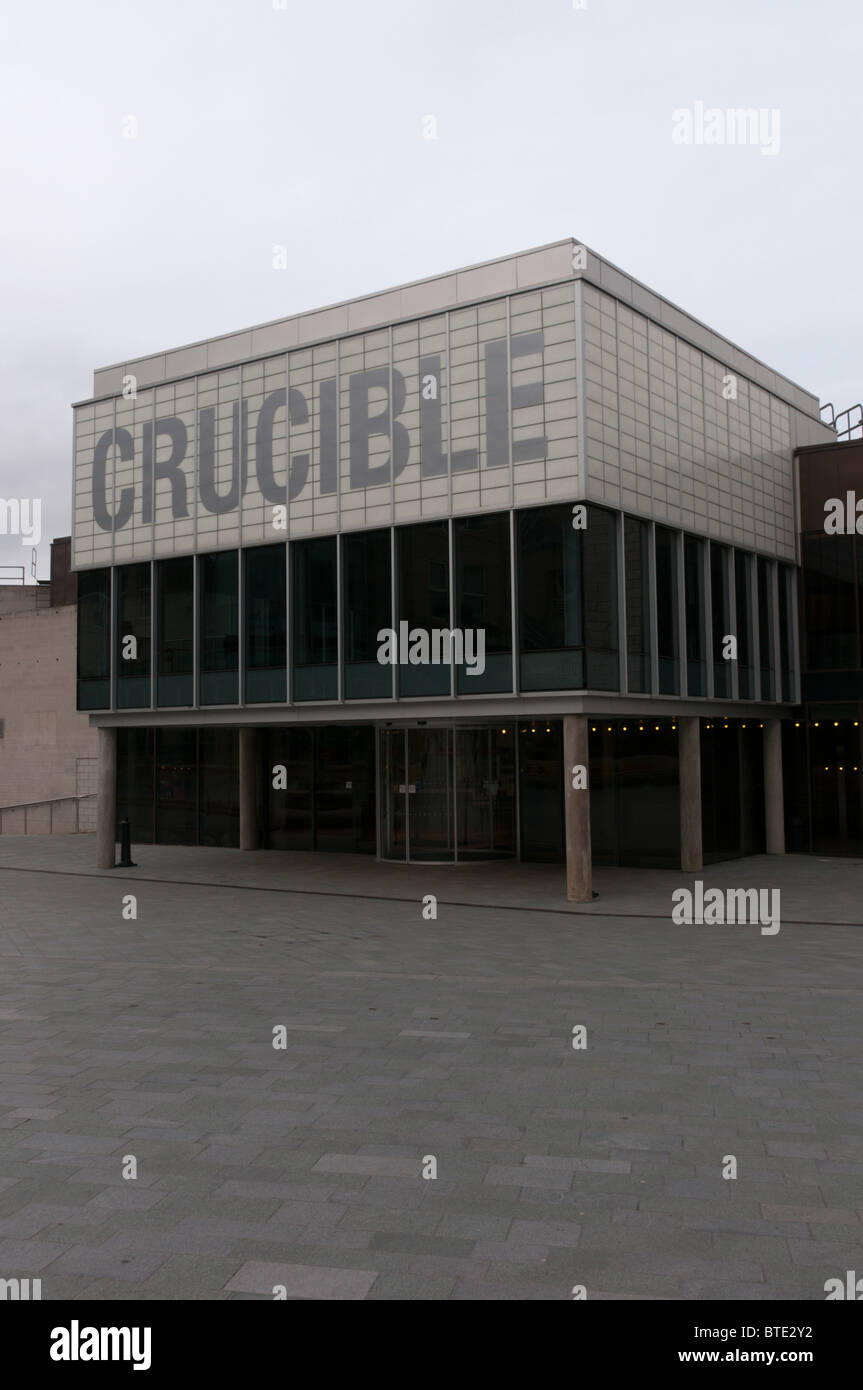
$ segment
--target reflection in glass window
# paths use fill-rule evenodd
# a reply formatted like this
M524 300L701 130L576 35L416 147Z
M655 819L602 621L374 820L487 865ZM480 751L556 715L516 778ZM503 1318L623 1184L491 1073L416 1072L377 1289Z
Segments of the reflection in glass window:
M522 511L517 514L519 643L520 685L524 690L561 690L583 688L585 676L581 562L581 532L573 529L572 507L564 506Z
M411 629L420 629L428 633L450 627L449 594L448 525L444 520L401 528L397 531L398 593L398 622L406 621ZM398 693L402 696L446 695L450 693L451 667L443 665L421 665L399 664L397 668Z
M238 703L238 553L233 550L199 556L200 652L200 701L202 705Z
M457 667L456 690L463 695L512 690L510 551L509 515L504 512L485 516L458 518L454 521L455 587L455 624L463 629L480 630L485 634L485 671L469 676L464 666Z
M774 619L772 595L772 579L770 563L764 558L758 556L757 565L760 658L761 664L761 700L772 700L776 698L774 675Z
M714 695L727 697L732 694L730 662L723 657L726 636L733 635L730 625L728 570L730 554L726 547L710 543L710 560L714 689Z
M679 694L679 590L677 570L677 533L661 526L656 526L655 531L659 692L665 694Z
M156 565L156 593L157 635L156 672L157 706L193 705L193 556L159 560Z
M286 661L286 552L284 544L251 548L244 552L245 697L248 703L280 703L285 701L287 688Z
M77 651L77 707L81 710L107 709L110 704L110 597L111 574L109 569L83 570L78 576Z
M736 625L738 669L738 694L740 699L751 699L754 694L754 666L750 611L750 557L743 551L735 550L734 555Z
M687 688L689 695L702 696L706 694L706 652L707 640L705 614L703 556L703 541L687 535L684 539L684 574L686 630Z
M133 708L150 707L150 563L143 563L117 567L115 571L115 588L117 617L115 642L117 681L117 708Z
M343 594L344 690L346 698L390 698L392 694L392 666L378 662L378 632L392 626L390 535L388 529L346 534L342 538Z
M649 692L651 680L650 659L650 600L649 551L650 528L647 523L628 516L624 520L624 544L628 689L632 692Z
M293 690L296 701L338 699L337 638L337 566L335 537L296 542L292 547Z
M859 663L854 565L855 537L840 535L806 537L803 542L803 561L806 587L805 610L807 653L807 665L809 670L833 670L855 668Z

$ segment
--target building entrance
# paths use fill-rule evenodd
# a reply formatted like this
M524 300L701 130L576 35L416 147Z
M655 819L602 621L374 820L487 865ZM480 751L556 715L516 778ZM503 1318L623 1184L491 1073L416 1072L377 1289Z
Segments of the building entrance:
M512 728L439 728L415 727L380 731L381 806L381 857L400 861L445 862L511 857L516 853L515 818L514 732Z

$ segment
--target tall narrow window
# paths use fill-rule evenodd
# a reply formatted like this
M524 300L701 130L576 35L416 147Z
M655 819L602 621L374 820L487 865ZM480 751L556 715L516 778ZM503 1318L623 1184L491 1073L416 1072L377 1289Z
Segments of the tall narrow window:
M651 683L650 624L649 612L650 608L649 547L650 529L647 523L628 516L624 518L624 545L628 689L632 692L649 692Z
M520 686L525 690L563 690L584 688L585 676L581 557L581 532L573 529L572 507L565 505L518 512L517 516Z
M663 694L678 694L680 689L679 666L679 590L677 568L677 533L661 526L655 526L656 567L656 590L659 680L659 691Z
M794 571L787 566L781 564L778 569L779 581L779 627L781 678L781 700L790 703L793 699L793 657L792 644L793 622L793 595Z
M392 665L378 662L378 633L392 626L390 533L387 529L346 534L342 539L343 585L343 611L344 691L346 699L371 698L390 698L392 694Z
M729 697L732 689L730 660L722 654L731 650L725 639L733 634L729 625L730 613L729 605L728 564L729 553L726 547L711 542L710 549L713 666L714 674L714 692L716 696Z
M449 582L448 525L444 520L400 528L398 532L398 623L407 622L409 631L425 631L431 643L431 631L449 629ZM445 695L450 693L450 666L442 664L403 664L407 653L399 650L398 691L401 696Z
M117 680L117 708L140 708L150 706L150 667L151 645L150 623L151 617L150 562L136 564L117 567L115 571L115 590L117 615L115 643Z
M157 705L164 707L193 705L193 647L194 635L193 590L193 556L159 560L156 565L157 648L156 661Z
M292 545L292 591L291 608L293 641L293 696L296 701L333 700L338 698L337 579L336 538L329 537L297 542Z
M586 687L595 690L618 690L620 680L618 640L617 585L617 518L613 512L599 507L587 506L587 525L582 535L582 549L584 609L584 639L586 659Z
M771 568L768 561L762 557L758 557L757 564L760 657L761 667L761 699L772 700L776 699L773 643L774 639L774 621Z
M110 704L110 601L111 571L107 569L81 571L78 578L77 645L77 708L83 711L109 708Z
M471 666L463 664L456 669L456 689L461 695L512 690L510 551L509 515L504 512L485 516L459 518L454 521L455 567L455 625L473 633L475 655L480 632L484 646L484 670L480 671L478 660Z
M687 685L688 695L703 696L706 692L706 632L704 590L703 541L687 535L684 539L684 566L686 633Z
M199 555L200 689L200 701L202 705L236 704L238 700L238 554L236 550Z
M750 578L751 569L750 556L739 550L734 551L736 626L738 671L738 694L740 699L751 699L754 693L754 659L750 612L751 599Z
M285 701L287 690L286 657L286 550L283 544L255 547L244 551L245 698L248 703L281 703Z

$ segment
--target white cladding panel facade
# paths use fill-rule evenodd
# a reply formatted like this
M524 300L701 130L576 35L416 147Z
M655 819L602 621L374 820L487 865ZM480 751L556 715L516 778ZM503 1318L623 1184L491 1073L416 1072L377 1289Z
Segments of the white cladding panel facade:
M575 305L577 285L570 281L151 387L136 386L136 396L83 403L75 409L75 499L72 563L81 568L396 524L574 497L578 494ZM239 460L246 459L245 487L236 499ZM289 478L286 518L276 511ZM266 428L261 411L269 399Z
M75 406L73 566L81 569L492 510L586 499L793 562L796 538L792 450L797 445L835 437L818 419L818 400L569 239L534 251L95 373L96 399ZM136 397L122 395L124 377L135 379Z

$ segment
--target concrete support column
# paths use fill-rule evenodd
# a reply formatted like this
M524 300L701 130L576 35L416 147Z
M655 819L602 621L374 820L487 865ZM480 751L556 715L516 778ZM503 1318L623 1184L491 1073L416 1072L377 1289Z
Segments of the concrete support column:
M782 728L780 719L768 719L764 721L763 740L765 807L766 850L768 854L784 855L786 851L785 837L782 750Z
M700 720L696 717L677 718L678 733L681 858L681 869L686 872L699 872L703 866L700 734Z
M256 850L259 846L259 834L256 779L257 759L257 730L249 727L239 729L239 822L240 849L245 850Z
M568 900L576 902L588 902L592 900L592 875L589 770L588 717L584 715L565 715L563 721L564 775L565 799L565 838Z
M96 836L97 867L101 869L114 868L117 837L116 768L116 728L99 727L98 732L98 750Z

